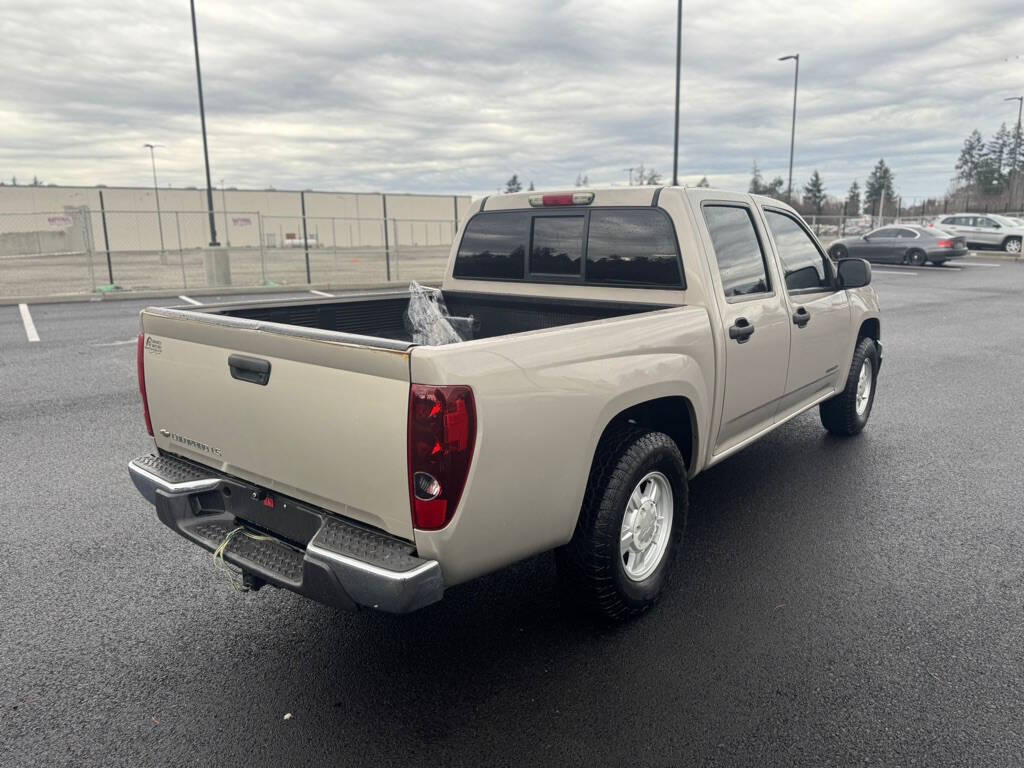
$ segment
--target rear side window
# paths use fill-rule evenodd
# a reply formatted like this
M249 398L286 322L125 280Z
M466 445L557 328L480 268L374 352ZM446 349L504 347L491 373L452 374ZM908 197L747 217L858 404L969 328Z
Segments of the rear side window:
M715 205L704 205L703 213L712 242L725 297L736 297L769 292L770 288L763 251L755 230L749 209L737 206Z
M479 214L469 221L462 239L454 267L454 277L476 279L522 279L524 274L530 214L526 212L495 212Z
M766 219L776 244L782 265L787 290L831 290L831 276L826 265L826 257L818 248L810 236L795 219L784 213L765 209Z
M580 277L582 273L582 261L585 218L581 216L561 216L541 217L533 218L533 233L530 260L530 273L535 274Z
M596 209L591 212L588 239L586 273L587 283L638 284L677 287L683 286L675 237L672 225L667 216L655 209L607 210Z

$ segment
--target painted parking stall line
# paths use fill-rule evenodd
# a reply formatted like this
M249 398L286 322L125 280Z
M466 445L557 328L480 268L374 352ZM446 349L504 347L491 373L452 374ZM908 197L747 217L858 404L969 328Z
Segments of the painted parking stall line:
M192 305L202 305L202 303L188 296L184 295L179 295L178 298Z
M918 276L919 273L915 271L899 270L885 270L876 268L872 270L872 274L906 276Z
M28 342L39 342L40 338L27 304L22 303L18 305L19 310L27 338Z
M336 296L330 293L312 289L310 289L309 293L322 297L333 298Z

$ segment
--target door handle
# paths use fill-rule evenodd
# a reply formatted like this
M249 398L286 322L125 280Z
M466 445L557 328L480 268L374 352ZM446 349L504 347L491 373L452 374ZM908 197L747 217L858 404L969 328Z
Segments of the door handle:
M269 361L236 354L231 354L228 360L229 368L232 378L246 382L264 386L268 383L271 370L271 365Z
M754 326L745 318L740 317L736 321L729 329L729 337L741 344L746 342L753 334L755 330Z
M799 307L793 314L792 318L795 325L801 328L805 327L809 323L810 315L805 307Z

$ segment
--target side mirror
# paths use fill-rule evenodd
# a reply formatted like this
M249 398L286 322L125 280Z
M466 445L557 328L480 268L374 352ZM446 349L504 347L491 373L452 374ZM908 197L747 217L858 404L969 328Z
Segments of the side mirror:
M861 238L864 241L869 242L870 240L869 236L867 235L862 235Z
M1002 228L1000 227L1002 226L998 223L993 223L993 228L998 229Z
M837 270L838 284L841 289L850 289L862 287L869 285L871 281L871 267L867 261L857 258L846 258L838 262Z

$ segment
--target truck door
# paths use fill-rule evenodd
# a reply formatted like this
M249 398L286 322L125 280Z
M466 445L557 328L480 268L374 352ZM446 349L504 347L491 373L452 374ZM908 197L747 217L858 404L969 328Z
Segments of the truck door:
M714 453L721 453L771 425L785 387L791 324L782 293L765 250L765 234L752 207L738 196L736 201L704 198L699 209L706 225L705 246L714 257L709 260L724 331L719 337L725 369L721 419Z
M762 207L783 277L784 290L792 325L789 366L784 395L779 404L777 420L784 419L796 411L832 393L845 377L851 361L840 359L847 353L850 334L850 307L846 291L837 289L832 262L797 216L786 210L769 207Z

